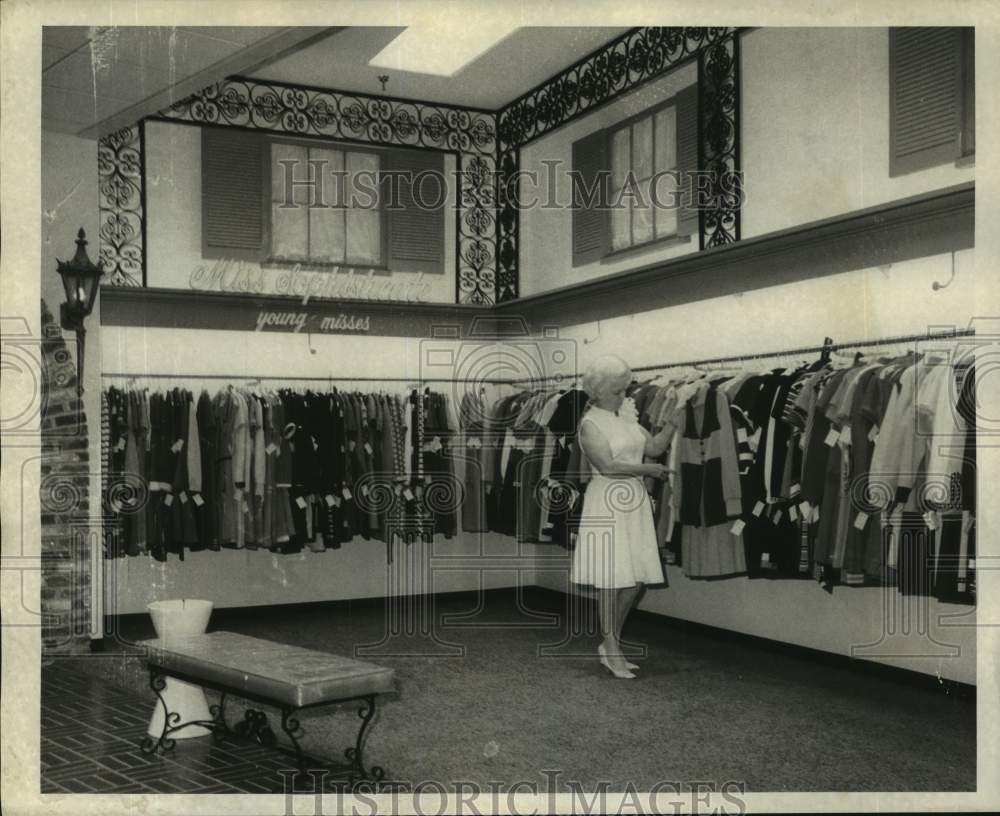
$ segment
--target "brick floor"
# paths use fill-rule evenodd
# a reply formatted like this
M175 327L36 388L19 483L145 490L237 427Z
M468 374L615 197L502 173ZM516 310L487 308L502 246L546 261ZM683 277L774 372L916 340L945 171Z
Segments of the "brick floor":
M140 750L153 706L152 694L147 702L89 676L52 665L42 669L41 708L41 793L284 793L293 763L284 755L251 742L225 736L216 742L211 736L178 740L172 752L150 756ZM301 783L306 791L312 792L313 781L308 777Z

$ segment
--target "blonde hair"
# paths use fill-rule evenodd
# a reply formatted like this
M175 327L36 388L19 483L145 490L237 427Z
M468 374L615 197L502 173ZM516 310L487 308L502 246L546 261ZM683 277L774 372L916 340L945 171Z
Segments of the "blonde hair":
M593 361L584 372L581 384L584 391L592 399L605 392L609 384L624 379L631 380L631 370L626 361L616 355L605 355Z

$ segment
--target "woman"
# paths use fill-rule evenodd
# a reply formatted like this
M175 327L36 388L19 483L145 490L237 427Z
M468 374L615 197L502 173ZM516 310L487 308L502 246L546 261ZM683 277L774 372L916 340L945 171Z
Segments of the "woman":
M592 585L598 590L598 609L603 640L598 649L601 663L618 678L634 679L631 670L639 667L626 661L619 646L624 622L646 583L663 583L664 577L658 551L652 511L642 478L649 476L664 479L669 471L664 465L643 463L643 456L657 457L665 451L675 429L669 425L653 436L638 423L633 403L624 396L633 376L626 362L618 357L608 356L596 360L585 372L582 387L591 399L579 426L580 446L594 473L586 489L571 575L573 583Z

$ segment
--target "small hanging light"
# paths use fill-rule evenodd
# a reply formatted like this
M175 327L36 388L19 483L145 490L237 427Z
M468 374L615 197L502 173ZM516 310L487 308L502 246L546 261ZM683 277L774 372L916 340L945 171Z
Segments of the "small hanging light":
M77 366L78 370L77 385L78 396L83 393L83 384L85 337L84 321L92 312L99 286L104 270L91 262L85 248L88 243L82 227L78 232L76 255L69 261L57 261L57 270L62 280L67 301L60 306L60 320L62 329L75 331L77 338Z

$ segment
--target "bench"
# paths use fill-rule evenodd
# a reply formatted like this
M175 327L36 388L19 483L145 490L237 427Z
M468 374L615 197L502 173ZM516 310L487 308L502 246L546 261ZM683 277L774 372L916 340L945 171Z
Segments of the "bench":
M234 734L280 750L264 712L247 708L243 721L230 729L225 714L226 696L231 695L278 708L281 712L281 730L291 741L299 772L314 769L346 771L348 784L361 780L380 781L385 773L381 767L365 768L362 757L364 734L375 712L376 695L394 691L394 671L375 664L231 632L220 631L205 634L140 641L146 650L151 686L164 710L163 732L156 738L146 736L140 748L148 754L173 750L176 741L170 736L186 726L200 725L210 729L217 741L223 734ZM298 741L304 733L295 715L303 709L349 702L362 701L358 714L362 721L353 747L345 750L347 765L334 765L305 756ZM180 723L180 713L170 712L162 694L167 676L222 692L219 703L209 707L213 720Z

